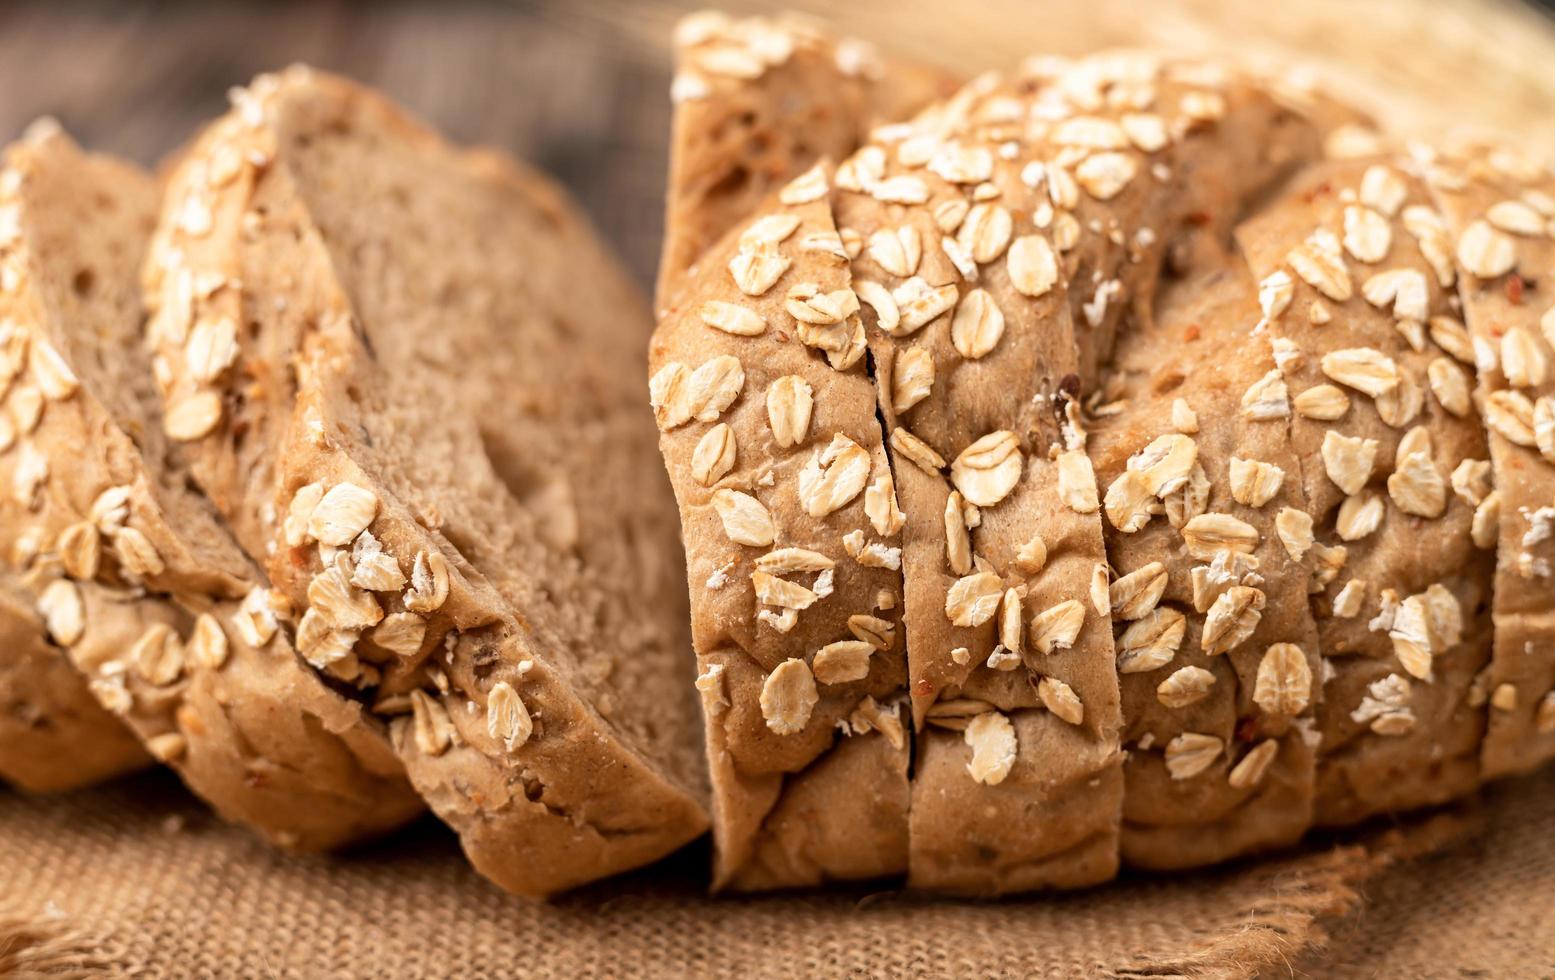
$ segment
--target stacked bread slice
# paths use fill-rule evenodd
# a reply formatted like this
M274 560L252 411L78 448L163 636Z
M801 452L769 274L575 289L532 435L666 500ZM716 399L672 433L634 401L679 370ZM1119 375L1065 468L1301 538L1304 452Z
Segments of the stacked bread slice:
M668 237L649 387L682 514L713 775L721 886L802 885L890 868L920 887L979 894L1100 882L1120 865L1181 869L1293 843L1308 829L1459 798L1487 777L1528 768L1548 756L1555 727L1549 587L1555 445L1550 302L1540 294L1552 230L1549 173L1505 151L1470 144L1443 155L1389 148L1356 113L1294 83L1136 53L1032 61L885 124L845 99L825 138L808 143L804 92L848 86L847 61L815 55L843 48L799 25L701 16L683 32ZM680 178L687 159L702 173L762 173L770 196L714 199ZM764 156L716 139L737 107L742 119L797 119ZM908 755L876 745L879 704L910 703ZM873 753L882 768L833 786L833 771Z

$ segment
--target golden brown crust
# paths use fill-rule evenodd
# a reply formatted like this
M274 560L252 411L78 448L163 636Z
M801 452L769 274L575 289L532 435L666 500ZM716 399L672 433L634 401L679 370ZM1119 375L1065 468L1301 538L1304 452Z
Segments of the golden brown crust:
M1238 229L1238 241L1266 297L1280 297L1266 314L1274 343L1288 342L1290 425L1316 541L1304 557L1314 574L1314 608L1326 665L1320 717L1317 823L1334 824L1461 796L1478 784L1483 707L1472 702L1470 685L1489 655L1489 558L1470 537L1475 506L1450 490L1450 476L1463 461L1486 459L1485 440L1476 417L1449 412L1429 383L1430 364L1445 355L1427 326L1432 317L1451 316L1453 268L1430 229L1430 196L1394 159L1343 160L1307 169L1274 205ZM1307 405L1321 392L1332 398L1332 412Z
M1555 659L1550 640L1555 624L1555 405L1555 306L1551 291L1555 246L1551 243L1555 182L1549 171L1506 147L1468 143L1426 163L1424 176L1444 217L1458 269L1462 314L1473 340L1478 382L1474 398L1488 435L1494 487L1492 505L1499 527L1493 608L1494 645L1488 670L1479 679L1478 690L1491 704L1482 760L1486 778L1526 772L1555 756Z
M1224 271L1224 256L1210 271L1195 270L1156 298L1154 321L1122 338L1090 442L1101 485L1107 489L1108 556L1119 579L1114 598L1129 752L1122 844L1124 860L1136 866L1166 868L1199 865L1295 841L1311 823L1314 755L1306 737L1317 698L1318 643L1306 595L1307 571L1287 554L1278 537L1277 514L1303 503L1298 461L1290 450L1284 419L1250 419L1232 399L1277 369L1266 338L1247 336L1259 313L1251 287ZM1168 496L1166 514L1133 531L1136 513L1159 504L1129 500L1133 469L1167 445L1194 456L1188 487ZM1257 542L1248 555L1194 553L1182 546L1187 522L1201 513L1231 517L1256 531ZM1148 642L1173 627L1147 628L1161 616L1161 624L1181 622L1181 638L1153 650ZM1280 683L1279 696L1258 687L1265 674ZM1245 353L1226 359L1225 350L1240 346ZM1191 505L1181 493L1199 495Z

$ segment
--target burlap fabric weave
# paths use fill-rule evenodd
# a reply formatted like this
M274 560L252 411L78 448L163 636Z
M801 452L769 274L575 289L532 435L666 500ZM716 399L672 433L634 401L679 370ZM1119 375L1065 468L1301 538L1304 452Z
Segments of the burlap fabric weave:
M167 775L150 775L62 798L35 799L0 791L0 975L196 977L815 977L848 976L1231 977L1236 976L1523 977L1555 975L1555 931L1547 922L1555 891L1555 775L1492 787L1483 799L1444 813L1322 841L1275 860L1171 877L1130 877L1094 891L991 903L950 902L887 892L711 899L702 895L706 854L693 849L650 871L539 905L512 898L482 880L462 861L452 836L429 821L374 846L335 858L293 858L275 854L240 830L221 825Z

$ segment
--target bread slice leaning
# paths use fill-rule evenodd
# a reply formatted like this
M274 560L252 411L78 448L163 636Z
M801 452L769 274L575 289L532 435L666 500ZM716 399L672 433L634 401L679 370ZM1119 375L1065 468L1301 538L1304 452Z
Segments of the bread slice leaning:
M133 734L91 695L84 677L70 664L62 649L53 644L17 569L30 563L34 538L16 535L17 528L0 533L7 545L0 553L0 778L30 792L48 792L72 789L148 765L152 761ZM29 332L14 318L13 305L25 282L19 251L23 236L19 196L22 175L0 170L0 234L0 254L7 258L0 268L0 378L0 456L6 455L39 424L45 404L44 392L32 380L27 369ZM55 127L53 121L43 120L30 133L46 133ZM15 484L6 496L16 497Z
M84 153L54 127L43 126L6 151L0 205L0 252L6 288L0 296L15 432L0 460L0 477L8 491L0 505L6 583L23 588L55 645L66 650L102 706L122 718L156 758L175 767L192 789L228 818L248 825L281 846L300 849L332 847L391 829L422 811L380 726L356 703L320 683L297 658L290 644L285 607L235 544L166 441L148 358L142 353L139 266L149 242L158 198L156 182L133 166Z
M568 202L548 183L496 154L455 149L377 95L331 76L296 67L235 93L235 109L208 129L174 171L145 283L157 309L150 328L171 436L186 445L200 482L297 612L299 652L328 682L352 690L386 720L416 788L458 832L475 866L510 891L540 896L655 859L703 833L707 822L673 503L655 472L652 420L638 396L648 320L641 299Z

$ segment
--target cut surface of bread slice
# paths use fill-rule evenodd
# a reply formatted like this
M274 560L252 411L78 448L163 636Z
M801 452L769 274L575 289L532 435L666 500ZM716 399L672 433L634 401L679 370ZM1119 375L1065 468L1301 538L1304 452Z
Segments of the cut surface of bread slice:
M374 93L302 67L262 78L235 95L235 110L209 128L175 171L146 279L157 310L150 329L173 437L187 444L195 475L298 613L298 651L331 682L355 687L387 719L415 787L456 830L476 867L507 889L540 896L656 859L705 830L703 774L671 496L654 477L652 421L637 395L648 321L640 298L557 189L495 153L456 150ZM202 357L205 324L233 325L219 363Z
M7 586L0 589L0 778L21 789L39 793L65 791L85 786L149 765L152 761L131 731L96 700L88 688L86 678L74 668L63 651L49 642L47 631L29 596L5 575Z
M0 296L0 320L8 325L7 355L16 369L10 399L33 403L0 464L9 493L0 504L8 579L26 589L52 641L66 650L102 705L122 718L156 758L175 767L192 789L221 812L284 847L311 850L341 845L395 828L422 810L387 742L387 734L359 705L322 685L297 658L280 621L285 616L206 500L190 488L189 476L165 440L148 358L142 353L139 266L150 239L158 196L153 179L125 163L83 153L65 135L46 125L7 150L0 207L6 288Z

